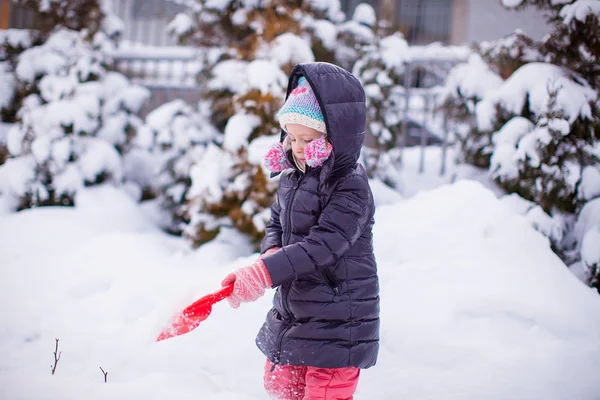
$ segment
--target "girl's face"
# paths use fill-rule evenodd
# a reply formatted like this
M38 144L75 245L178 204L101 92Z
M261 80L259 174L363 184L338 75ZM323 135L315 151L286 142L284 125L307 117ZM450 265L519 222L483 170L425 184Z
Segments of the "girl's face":
M305 155L304 150L307 144L314 140L321 138L324 134L316 130L306 126L298 124L286 124L286 131L290 139L293 154L298 162L305 166Z

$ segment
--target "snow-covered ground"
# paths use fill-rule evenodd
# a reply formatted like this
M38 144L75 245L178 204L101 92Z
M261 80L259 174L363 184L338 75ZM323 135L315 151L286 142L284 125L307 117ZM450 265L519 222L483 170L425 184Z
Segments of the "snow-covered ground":
M224 232L217 240L191 252L181 240L169 237L155 228L153 204L137 205L121 190L105 185L78 193L77 208L40 208L0 217L0 399L158 399L267 400L262 388L263 355L255 348L254 337L270 305L272 291L258 301L233 311L225 302L215 305L212 315L190 334L157 343L153 339L174 313L199 296L217 289L223 275L255 258L246 242L233 232ZM515 400L594 400L600 397L597 379L600 368L600 297L573 276L550 249L546 239L479 182L463 180L422 192L403 200L378 186L375 190L380 205L376 215L375 242L381 280L381 350L378 365L363 372L355 399L478 400L482 399ZM54 377L50 374L56 337L62 352ZM108 372L106 384L101 368Z

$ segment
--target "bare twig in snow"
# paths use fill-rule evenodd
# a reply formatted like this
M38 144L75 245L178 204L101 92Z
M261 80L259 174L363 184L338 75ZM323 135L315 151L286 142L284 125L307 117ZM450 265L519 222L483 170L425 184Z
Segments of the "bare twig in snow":
M107 378L108 372L105 372L102 367L99 367L102 372L104 375L104 380L106 384L107 382Z
M58 362L62 353L62 351L60 352L58 352L59 343L59 339L57 338L55 338L55 346L54 357L55 359L54 364L55 365L51 366L52 370L52 375L56 374L55 373Z

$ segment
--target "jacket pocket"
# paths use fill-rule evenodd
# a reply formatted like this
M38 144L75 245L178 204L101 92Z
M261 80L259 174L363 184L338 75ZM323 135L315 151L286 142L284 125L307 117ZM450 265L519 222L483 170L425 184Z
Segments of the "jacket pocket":
M333 301L337 303L338 302L340 301L340 293L339 284L330 269L326 268L322 270L322 274L327 284L331 289L333 293Z

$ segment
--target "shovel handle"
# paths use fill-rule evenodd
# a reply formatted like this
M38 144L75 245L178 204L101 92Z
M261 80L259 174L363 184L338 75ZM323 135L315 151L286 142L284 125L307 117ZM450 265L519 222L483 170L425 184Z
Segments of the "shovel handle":
M202 297L184 309L184 315L188 315L196 313L198 309L203 310L226 298L232 294L234 285L233 282L217 291Z
M212 300L213 304L224 299L228 297L232 294L234 287L234 283L229 284L223 287L219 290L212 294Z

